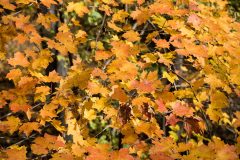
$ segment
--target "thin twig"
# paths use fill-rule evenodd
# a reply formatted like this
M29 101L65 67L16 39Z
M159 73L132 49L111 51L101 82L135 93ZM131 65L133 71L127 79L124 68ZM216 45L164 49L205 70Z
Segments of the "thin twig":
M193 88L190 82L180 75L176 73L176 72L171 69L169 70L176 75L187 83L190 87L194 95L195 99L199 102L199 101Z
M102 69L104 72L106 68L112 61L112 59L113 61L115 57L113 55L110 59L106 60L102 68Z
M31 135L32 136L27 137L24 139L13 144L8 147L10 147L16 145L18 145L31 138L35 137L37 134L38 133L35 133Z
M0 121L1 120L5 118L14 114L14 112L11 112L4 115L5 116L0 117ZM32 109L36 108L37 107L43 103L40 103L36 105L31 108Z
M106 17L107 16L105 12L102 22L102 23L97 33L96 40L96 50L97 48L97 43L99 39L103 29L104 25L105 25Z
M22 10L22 9L12 14L14 16L15 16L23 11ZM26 6L29 7L33 5L33 3L31 3ZM36 3L37 3L37 2L36 1ZM24 7L25 7L25 6L24 5Z
M156 30L158 28L149 20L146 21Z
M107 125L104 129L94 136L95 138L105 131L107 129L111 126Z
M148 23L146 23L143 28L143 31L142 29L140 35L142 36L145 32L148 26Z

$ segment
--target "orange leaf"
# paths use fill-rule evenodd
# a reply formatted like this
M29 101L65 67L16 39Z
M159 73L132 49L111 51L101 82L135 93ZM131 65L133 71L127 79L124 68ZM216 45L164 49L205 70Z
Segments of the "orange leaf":
M155 39L151 39L156 43L156 48L169 48L170 47L170 43L165 40L166 39L161 39L157 40L154 38Z
M134 81L131 82L131 87L135 88L136 89L140 92L146 93L150 93L154 91L155 89L155 87L154 87L152 82L145 80L139 82L139 81L134 80Z
M10 72L5 76L10 80L14 80L12 81L19 80L22 74L21 70L19 69L14 69L10 70Z
M46 76L42 77L42 81L45 82L53 82L57 83L61 80L61 76L59 76L59 74L54 70L50 72L48 76Z
M122 88L116 85L112 87L112 93L110 93L111 98L115 99L121 102L126 102L128 98L126 94L123 89L120 89Z
M156 105L157 103L158 111L161 113L163 113L167 111L167 109L162 99L161 98L157 98L159 99L155 100Z
M123 148L118 151L115 151L111 153L110 157L112 157L109 159L118 160L134 160L134 157L129 154L129 149L127 148Z
M0 5L4 6L3 7L3 8L8 9L13 11L14 9L15 11L16 6L12 4L9 2L11 0L0 0Z
M109 28L110 28L118 32L122 31L122 28L118 27L114 22L107 22Z
M16 52L14 56L14 58L10 58L8 61L9 64L15 67L16 66L18 65L24 67L30 66L28 65L30 64L27 59L24 55L24 54L20 52Z
M144 23L148 20L151 15L148 8L141 8L139 9L138 9L134 11L131 13L131 17L135 20L137 20L137 24L140 25Z
M187 105L187 104L183 102L178 101L174 103L172 107L173 111L174 114L181 117L185 116L186 117L192 117L194 112L194 110Z
M6 150L5 152L7 153L8 159L9 160L26 160L27 158L26 156L27 150L25 146L20 147L18 146L12 146L12 147Z
M39 155L43 154L47 154L49 151L53 150L57 150L61 147L64 147L64 142L60 141L57 136L53 136L46 133L45 132L44 137L38 137L34 140L34 144L31 145L32 152L35 154Z
M186 22L193 24L194 27L198 27L201 23L201 19L195 14L191 14L188 18L188 21Z
M96 51L95 55L95 59L96 61L103 60L110 58L112 55L110 52L101 50L97 50L99 51Z
M74 3L75 2L70 2L67 7L67 11L70 12L74 11L79 15L77 16L81 17L85 14L89 12L88 8L82 3L84 2L80 2Z
M41 0L41 3L47 7L50 8L52 4L58 4L53 0Z
M12 134L16 131L18 130L19 126L21 123L20 119L16 117L12 116L8 116L6 121L0 121L0 131L6 132L7 131L11 134Z
M9 105L10 109L14 112L23 111L26 113L30 107L28 104L20 104L16 103L12 103Z
M40 125L38 122L26 122L28 123L24 123L19 129L19 132L22 132L26 134L26 136L29 136L32 131L36 131L38 132L42 131L39 129Z
M139 33L135 32L132 30L128 31L127 32L123 34L123 37L127 39L127 40L131 42L140 41Z

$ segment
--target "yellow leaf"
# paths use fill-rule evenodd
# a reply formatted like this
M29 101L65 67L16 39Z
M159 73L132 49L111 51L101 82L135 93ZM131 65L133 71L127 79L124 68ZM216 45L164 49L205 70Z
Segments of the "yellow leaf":
M167 78L169 82L174 83L175 80L178 80L178 78L175 74L166 72L165 70L163 73L163 78Z
M89 12L88 8L85 6L83 2L79 2L75 3L74 2L70 2L67 7L67 11L70 12L75 11L79 17L81 17L85 14Z
M84 113L84 118L85 118L90 121L96 118L96 113L94 109L86 110L85 108Z
M157 24L159 28L165 27L164 26L167 20L162 16L156 16L154 15L150 17L154 18L153 19L153 23Z
M61 122L55 119L51 121L51 123L59 132L63 132L67 130L66 129L65 127L61 125Z
M148 53L143 55L142 54L142 58L147 62L145 63L156 63L156 62L158 58L152 53Z
M16 131L17 131L21 123L20 119L16 117L12 116L8 116L6 121L0 121L0 131L7 132L5 131L9 131L10 134L12 134Z

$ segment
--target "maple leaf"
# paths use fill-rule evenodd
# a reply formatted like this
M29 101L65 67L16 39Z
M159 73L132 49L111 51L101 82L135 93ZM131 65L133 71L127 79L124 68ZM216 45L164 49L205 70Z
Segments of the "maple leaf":
M134 2L134 0L122 0L120 1L124 4L133 4Z
M107 14L106 15L110 16L112 13L111 7L108 5L101 5L99 8L99 10L103 11Z
M128 123L126 124L125 124L121 130L121 132L124 136L123 141L122 139L122 143L130 144L134 144L132 143L136 142L137 138L138 138L136 133L135 132L133 127L132 129L132 126Z
M194 112L194 110L185 103L180 101L175 102L172 106L173 112L173 113L178 116L182 117L183 116L188 117L192 117Z
M187 54L193 55L197 57L208 57L208 50L206 46L202 45L196 45L193 43L187 40L186 39L183 43L185 47L187 52L189 53Z
M166 116L166 125L170 125L169 124L172 126L175 126L177 123L178 122L181 120L175 116L177 115L173 114L169 114L171 115Z
M41 50L37 58L33 60L35 61L32 62L32 68L36 70L40 70L44 68L44 69L47 68L47 67L52 60L53 60L51 56L51 52L47 49L43 49L45 50Z
M110 93L111 98L118 100L121 102L126 102L128 98L126 94L122 88L116 85L114 86L112 86L112 93Z
M67 11L70 12L75 11L79 17L81 17L85 14L89 12L88 8L85 6L83 2L79 2L75 3L74 2L70 2L69 4L68 2Z
M112 152L110 156L110 159L119 160L124 160L122 159L127 160L134 160L134 157L130 155L129 154L129 150L127 148L123 148L118 151Z
M54 120L53 119L51 123L59 132L63 132L66 131L66 128L60 124L63 123L55 119Z
M157 53L159 57L159 58L158 62L161 63L165 64L166 66L171 67L169 66L173 64L172 60L174 57L171 53L170 51L170 54L162 54L158 52Z
M73 144L71 147L73 155L77 156L78 157L82 157L83 153L84 155L85 149L80 146L81 145Z
M8 159L9 160L26 160L27 158L26 156L27 150L25 146L21 146L21 147L14 145L15 146L10 146L12 147L4 151L5 152L7 153Z
M238 112L227 107L235 104L235 100L240 94L238 87L240 83L239 76L239 42L240 24L228 15L226 8L227 1L211 0L207 3L196 0L155 0L150 3L144 0L100 0L96 1L56 0L39 0L40 6L33 0L0 0L1 23L0 28L0 73L6 76L7 80L11 80L15 83L9 87L1 79L0 94L0 106L3 119L0 123L0 131L9 136L13 137L17 144L21 143L22 147L14 145L8 147L3 144L0 159L30 159L42 157L53 159L85 159L89 160L102 159L130 160L135 159L171 160L176 159L220 159L233 160L238 159L240 137L230 140L234 145L228 145L230 137L222 136L223 140L202 132L209 132L205 125L207 119L207 124L211 126L217 123L219 128L210 132L217 132L221 127L224 136L226 125L231 125L235 133L240 125ZM43 107L36 108L28 105L37 100L46 103ZM51 133L69 136L71 140L65 146L65 140L59 136L47 135ZM21 134L36 136L34 139L28 138L30 146L22 140ZM162 136L163 132L160 128L166 126L165 132L171 129L166 135ZM196 116L199 110L207 115L203 117ZM61 68L68 72L60 77ZM44 138L39 134L31 134L34 132L45 133ZM167 70L171 68L176 69L176 74ZM8 144L16 143L10 137ZM104 130L111 126L109 134ZM230 110L231 115L227 115L226 109ZM20 111L26 112L25 119ZM185 76L187 81L182 78L178 74ZM51 7L57 7L56 13ZM188 141L182 141L186 135ZM52 127L45 125L48 122ZM125 144L131 147L126 149ZM195 137L193 142L191 135Z
M97 145L95 146L97 147L87 147L87 150L89 154L89 156L87 156L86 160L93 160L98 159L105 160L109 160L109 156L110 156L108 152L109 148L109 145L107 144L99 144Z
M217 91L211 94L211 106L215 108L215 109L219 108L223 108L227 106L228 104L228 99L224 94L223 92Z
M156 43L156 48L169 48L170 47L170 43L165 40L166 39L162 39L156 40L155 38L151 40L154 40L152 41Z
M77 34L75 34L76 39L82 43L86 41L87 35L87 33L86 32L82 30L78 30Z
M102 70L98 68L94 68L94 70L92 72L92 76L97 77L99 77L103 79L104 80L108 79L107 78L107 77L106 73L102 71Z
M41 0L41 3L47 7L50 8L52 6L50 5L58 4L53 0Z
M111 51L119 58L126 58L133 55L133 56L138 54L139 52L138 48L137 48L130 46L130 44L125 43L122 41L114 41L111 43L112 47Z
M23 44L28 40L30 39L25 35L23 34L18 34L18 36L14 38L18 41L18 42L21 46Z
M44 107L40 110L40 116L44 119L57 117L57 113L56 113L55 109L59 107L58 106L51 103L47 105L42 106Z
M132 30L128 31L127 32L123 34L123 37L127 39L127 40L131 42L140 41L139 33L135 32Z
M36 131L38 132L42 131L39 129L40 125L38 122L29 122L25 123L21 126L19 128L19 132L22 132L26 134L26 136L29 136L32 131Z
M16 3L28 4L34 2L34 0L16 0Z
M21 78L19 82L18 83L19 88L20 87L24 87L28 85L28 87L33 87L31 86L35 85L36 80L31 77L24 76L22 77Z
M3 8L11 10L15 10L16 8L16 6L10 3L10 0L1 0L0 3L1 6L2 4Z
M135 88L136 89L140 92L145 93L150 93L154 91L155 91L155 87L154 87L153 83L147 80L144 80L140 82L135 80L130 83L131 87Z
M30 107L28 104L20 104L12 102L12 104L11 102L9 106L10 108L13 112L24 111L26 113Z
M157 56L156 55L151 53L146 53L148 54L145 54L141 57L148 63L156 63L157 59Z
M157 98L159 99L155 100L156 105L157 103L157 108L160 113L163 113L167 111L167 109L162 99L161 98Z
M175 144L174 146L175 143L173 139L169 137L165 138L163 138L159 141L153 141L153 143L154 145L150 148L149 153L150 153L150 157L154 160L159 160L161 159L172 160L176 158L171 157L171 152L174 152L174 148Z
M130 16L135 20L137 20L138 25L140 25L144 23L148 20L151 15L148 8L140 8L132 12Z
M107 22L108 27L118 32L122 31L122 28L118 27L114 22L110 21L111 22Z
M64 149L60 150L59 152L53 154L51 160L67 160L65 159L70 160L74 160L74 156L68 151L70 150L65 149L67 150L62 150Z
M195 14L191 14L188 18L187 22L193 24L194 27L198 27L201 23L201 19L199 18L200 17Z
M174 6L173 7L173 3L170 1L162 1L158 2L158 1L154 3L149 6L149 9L151 13L155 13L166 14L171 14Z
M96 113L94 109L89 109L91 110L84 110L84 118L85 118L90 121L96 118Z
M61 80L61 76L59 76L59 74L54 70L48 73L50 74L47 76L45 76L41 78L43 82L53 82L57 83Z
M16 131L17 131L21 123L20 119L16 117L12 116L8 116L6 121L0 121L0 131L6 132L7 131L11 134L12 134Z
M8 61L9 64L15 67L16 66L18 65L24 67L28 67L30 63L29 62L26 57L25 57L23 53L19 52L17 52L14 54L14 58L10 58Z
M163 78L168 78L166 79L172 83L174 83L175 80L179 80L178 79L177 75L174 74L170 72L171 73L169 73L165 71L163 73Z
M154 137L156 135L160 137L161 137L162 133L163 133L160 129L158 125L155 123L157 122L153 123L145 122L137 119L133 121L134 125L135 131L137 134L144 133L149 137Z
M118 21L123 23L124 22L126 17L128 17L129 14L125 11L123 10L118 10L120 11L116 11L118 12L116 13L112 16L112 20L113 22Z
M76 43L73 38L74 38L72 34L69 32L58 32L55 38L62 44L63 44L66 49L71 53L76 53L77 51ZM61 52L61 49L60 50Z
M60 140L59 140L57 136L53 136L45 133L44 136L45 137L38 137L34 140L34 144L31 145L31 149L33 153L39 155L43 154L47 154L49 151L53 150L57 150L61 147L64 147L65 143Z
M109 93L108 89L104 87L100 84L99 84L96 82L89 82L88 85L88 87L87 87L90 94L92 95L100 93L101 94L104 96L105 96Z
M143 96L138 96L140 97L137 97L132 100L132 104L138 106L142 106L144 103L151 104L151 99L147 97Z
M19 69L14 69L10 70L10 71L6 76L6 78L9 78L7 79L12 80L16 82L18 80L19 80L22 74L21 70Z
M95 60L97 61L101 60L105 60L111 57L112 56L111 52L101 50L97 50L99 51L96 51L95 56Z
M42 13L38 14L37 22L41 24L47 29L51 27L51 23L57 22L58 20L58 18L53 14L40 14Z
M50 88L46 86L39 86L41 87L36 87L36 91L35 92L36 94L34 99L36 100L34 101L40 100L41 102L45 102L46 101L46 97L49 93L50 95Z

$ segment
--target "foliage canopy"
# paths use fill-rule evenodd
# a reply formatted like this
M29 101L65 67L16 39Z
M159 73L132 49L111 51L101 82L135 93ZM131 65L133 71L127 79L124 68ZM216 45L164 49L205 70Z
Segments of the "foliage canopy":
M240 152L240 98L240 38L240 24L228 15L225 0L100 0L14 0L0 0L0 56L1 64L5 69L0 71L6 75L4 79L12 82L12 86L0 89L0 159L46 159L69 160L73 159L126 160L140 159L165 160L181 159L188 160L200 159L215 160L238 160Z

